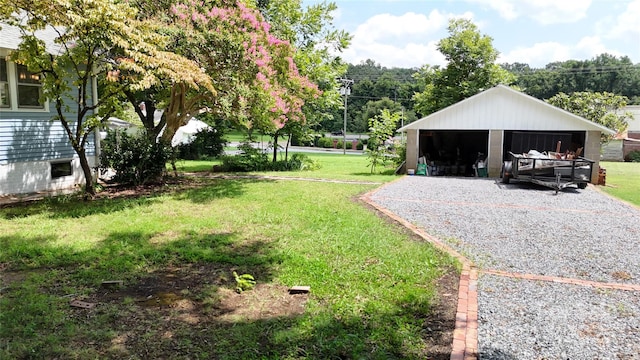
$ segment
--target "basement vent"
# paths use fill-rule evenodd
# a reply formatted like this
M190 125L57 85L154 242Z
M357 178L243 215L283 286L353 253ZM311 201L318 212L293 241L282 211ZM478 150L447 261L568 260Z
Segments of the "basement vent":
M67 161L63 162L52 162L51 165L51 178L53 179L72 175L72 170L71 161Z

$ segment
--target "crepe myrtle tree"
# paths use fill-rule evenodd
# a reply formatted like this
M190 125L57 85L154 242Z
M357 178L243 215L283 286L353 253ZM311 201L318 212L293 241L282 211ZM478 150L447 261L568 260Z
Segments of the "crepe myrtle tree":
M104 122L121 103L119 97L126 88L135 91L147 89L159 84L162 78L184 87L213 89L210 79L194 62L170 52L162 51L166 39L157 33L152 23L136 20L136 10L123 2L111 0L76 0L72 2L64 0L0 0L3 10L0 14L7 23L19 27L22 34L22 42L16 51L10 54L12 60L26 66L32 72L41 75L43 97L53 102L55 113L53 120L61 123L74 150L77 154L85 177L85 197L90 198L95 196L93 176L86 154L86 145L91 133ZM55 50L48 49L36 32L45 29L54 33ZM100 98L95 100L90 94L93 88L92 82L95 77L104 81Z
M273 137L275 145L287 122L304 122L305 116L302 110L305 100L318 97L321 93L317 86L306 77L301 75L294 60L295 50L289 41L280 39L270 32L271 27L258 10L243 2L217 1L213 7L210 3L179 3L171 6L172 22L176 25L175 36L180 42L175 50L200 63L209 74L216 74L215 83L217 95L210 100L208 110L233 120L238 124L250 129L256 129ZM182 123L178 121L174 122L167 116L167 128L162 136L169 138Z

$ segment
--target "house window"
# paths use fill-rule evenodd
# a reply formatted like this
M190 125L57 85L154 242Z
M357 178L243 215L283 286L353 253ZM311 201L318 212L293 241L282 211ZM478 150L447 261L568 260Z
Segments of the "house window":
M51 165L51 178L53 179L72 175L72 170L71 161L67 161L63 162L52 162Z
M7 63L5 58L0 58L0 107L5 108L10 107L10 103L9 84L8 78Z
M38 73L33 73L28 70L26 66L12 62L8 56L11 53L0 47L0 110L5 111L28 112L49 112L49 106L48 101L41 101L43 93L42 75Z
M18 64L16 64L17 78L17 86L18 108L38 108L42 109L43 105L40 100L42 93L42 86L40 76L41 75L28 71L26 66Z

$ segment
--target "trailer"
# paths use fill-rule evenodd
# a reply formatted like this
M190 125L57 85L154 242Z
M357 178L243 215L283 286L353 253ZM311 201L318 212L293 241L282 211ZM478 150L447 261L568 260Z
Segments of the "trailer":
M584 189L591 180L594 161L581 157L568 158L556 153L540 153L516 154L509 152L510 160L504 161L502 169L502 182L508 184L511 180L515 180L533 183L554 189L557 192L569 186L575 185L580 189Z

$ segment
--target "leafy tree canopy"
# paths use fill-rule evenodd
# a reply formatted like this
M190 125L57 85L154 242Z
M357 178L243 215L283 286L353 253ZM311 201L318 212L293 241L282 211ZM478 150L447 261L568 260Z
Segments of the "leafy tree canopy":
M526 64L517 63L511 64L503 64L502 67L518 77L517 85L530 95L542 99L547 99L561 92L568 94L575 92L589 91L594 92L607 92L625 96L630 99L630 103L640 104L640 64L635 64L626 56L618 57L607 53L603 53L591 59L583 60L569 60L561 62L553 62L540 69L531 68Z
M141 91L156 86L164 80L202 91L213 91L212 81L197 64L181 56L165 51L166 37L158 34L154 24L136 19L136 10L126 3L110 0L78 0L71 2L63 0L0 0L1 14L6 22L19 28L22 34L22 42L17 50L10 54L11 60L27 66L30 71L39 75L42 81L43 98L53 101L56 114L53 120L60 121L72 146L79 157L86 181L85 190L90 197L94 195L92 172L85 153L85 147L91 133L106 120L119 105L118 97L124 90ZM94 77L104 81L104 91L99 100L91 98ZM45 30L52 35L54 44L48 48L36 31Z
M452 19L448 26L449 36L439 41L438 49L445 57L448 62L446 67L424 65L415 75L422 87L422 91L414 96L416 111L424 115L430 114L494 86L500 84L509 84L516 80L514 76L495 63L499 53L492 45L492 38L479 32L477 26L467 19Z
M592 92L575 92L569 95L564 93L560 93L547 100L548 103L568 111L589 120L621 133L627 129L628 125L628 120L632 118L632 113L619 111L626 106L626 97L605 92L604 93ZM603 140L610 140L611 135L603 135Z

